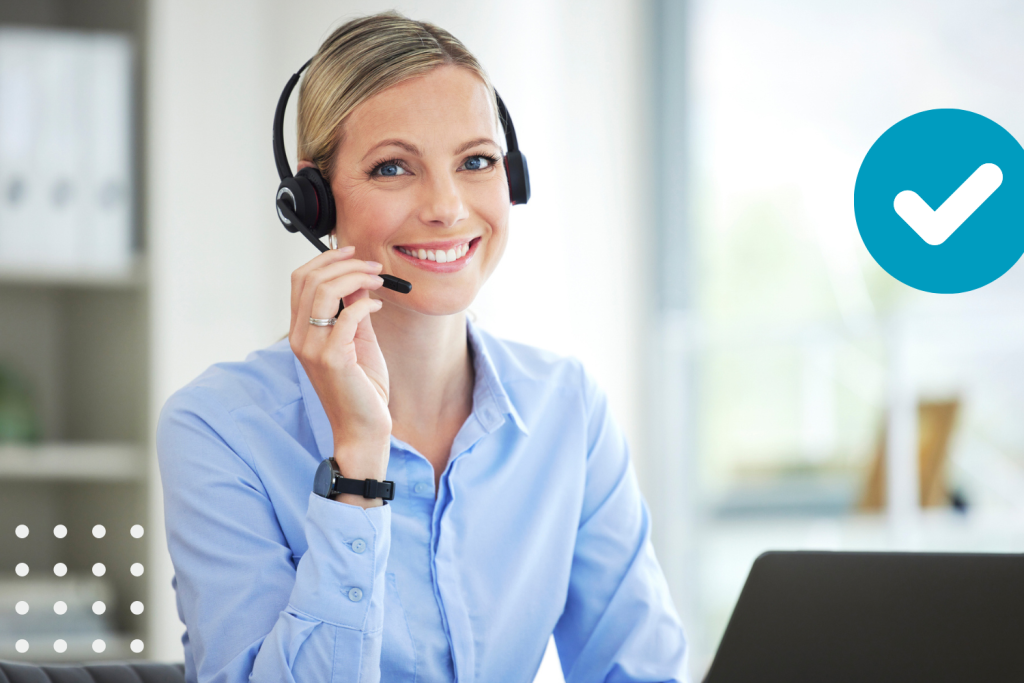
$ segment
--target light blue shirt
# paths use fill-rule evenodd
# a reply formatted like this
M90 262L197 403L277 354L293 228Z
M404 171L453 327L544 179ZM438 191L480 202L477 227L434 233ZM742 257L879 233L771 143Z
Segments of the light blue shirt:
M635 478L626 441L608 409L606 397L577 360L493 337L468 321L467 332L476 370L472 412L457 434L436 493L432 465L411 446L392 436L387 476L395 485L394 501L368 510L312 495L313 474L321 460L333 456L332 429L319 399L286 339L251 355L243 362L216 364L167 400L158 423L157 442L178 610L187 630L183 637L187 680L228 682L471 681L532 681L552 632L567 683L603 681L682 681L686 641L650 542L650 518Z

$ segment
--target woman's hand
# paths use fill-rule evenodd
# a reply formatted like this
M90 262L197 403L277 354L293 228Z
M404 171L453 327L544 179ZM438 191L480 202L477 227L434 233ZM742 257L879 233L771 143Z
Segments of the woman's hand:
M333 431L336 460L341 473L345 478L385 480L390 449L391 417L388 409L389 383L387 368L371 324L370 314L380 309L383 301L369 298L369 292L382 287L381 264L352 258L354 247L346 247L322 253L292 273L290 345L306 372L325 410ZM346 304L333 327L317 327L309 323L309 318L332 318L337 312L342 298ZM367 507L381 502L343 494L339 500Z

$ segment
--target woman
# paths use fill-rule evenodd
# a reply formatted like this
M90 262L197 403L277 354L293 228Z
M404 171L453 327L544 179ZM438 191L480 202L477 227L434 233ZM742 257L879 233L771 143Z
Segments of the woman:
M157 438L179 613L185 625L186 677L191 681L530 681L553 632L567 681L656 681L681 679L684 638L650 543L648 514L640 496L623 436L608 412L606 399L577 361L492 337L469 321L464 313L497 265L506 245L510 205L492 87L479 64L453 36L436 27L389 12L349 22L326 39L309 67L300 90L298 124L300 167L315 165L329 182L337 205L336 247L293 272L289 337L236 363L217 364L172 396L161 413ZM393 501L345 493L328 498L311 492L315 471L328 458L345 479L394 481ZM382 289L381 271L413 282L411 294ZM336 315L340 299L346 304L333 327L310 324Z

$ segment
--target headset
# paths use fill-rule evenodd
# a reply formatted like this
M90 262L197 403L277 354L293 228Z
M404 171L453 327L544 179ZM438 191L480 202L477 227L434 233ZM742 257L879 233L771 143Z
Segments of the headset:
M336 222L335 202L328 182L315 167L303 168L293 175L290 168L283 141L283 123L285 110L291 93L303 72L312 62L311 58L288 80L277 104L273 125L273 151L278 173L281 180L275 199L278 217L288 232L300 232L323 253L330 249L319 239L331 232ZM513 123L506 107L500 96L495 92L500 122L505 136L507 151L503 158L509 185L510 201L514 205L527 203L531 193L527 162L519 147ZM411 285L405 281L388 275L380 275L385 281L384 286L405 293L411 290Z

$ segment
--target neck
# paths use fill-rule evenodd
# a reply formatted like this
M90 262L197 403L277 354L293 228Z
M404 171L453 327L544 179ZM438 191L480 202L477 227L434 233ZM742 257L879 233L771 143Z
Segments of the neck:
M430 433L449 415L467 413L472 406L474 375L468 344L465 312L442 316L425 315L396 306L386 305L372 317L373 327L387 365L390 386L389 407L393 423L393 432L400 438L407 432Z

